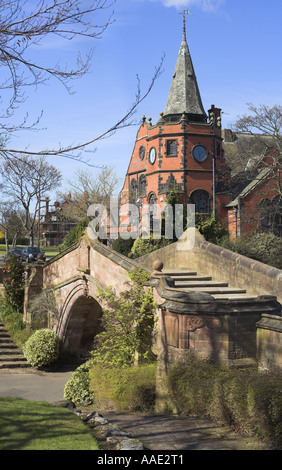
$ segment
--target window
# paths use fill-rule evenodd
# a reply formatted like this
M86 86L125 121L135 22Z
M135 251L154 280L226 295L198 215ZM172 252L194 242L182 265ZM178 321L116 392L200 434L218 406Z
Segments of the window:
M169 157L176 156L177 152L176 151L176 140L168 140L166 144L167 148L167 156Z
M198 213L202 213L209 214L211 211L211 198L208 192L204 190L196 190L191 194L190 198L192 204L195 204L195 212Z
M151 192L148 197L148 202L150 206L149 210L150 224L150 233L153 233L155 228L155 218L157 211L157 197L155 193L156 192Z
M135 178L134 177L131 181L130 186L130 199L132 202L136 200L137 198L137 182Z
M278 237L282 237L282 198L279 194L271 200L263 199L260 204L261 227L264 232L268 232L273 233Z
M140 197L144 197L146 194L146 177L145 175L141 175L140 178Z

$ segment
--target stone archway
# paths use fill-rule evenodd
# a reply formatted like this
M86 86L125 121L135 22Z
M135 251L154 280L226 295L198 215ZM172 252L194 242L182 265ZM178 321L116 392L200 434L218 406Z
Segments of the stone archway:
M93 347L93 342L95 337L98 332L98 328L99 320L102 314L102 309L99 303L92 297L79 296L73 303L69 312L67 325L65 330L63 350L66 352L84 355L88 353Z

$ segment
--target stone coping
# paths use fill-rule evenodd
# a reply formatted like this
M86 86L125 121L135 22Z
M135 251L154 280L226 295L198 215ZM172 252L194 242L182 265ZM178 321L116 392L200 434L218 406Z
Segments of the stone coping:
M270 330L282 333L282 316L273 315L269 314L263 314L259 322L256 323L257 328Z

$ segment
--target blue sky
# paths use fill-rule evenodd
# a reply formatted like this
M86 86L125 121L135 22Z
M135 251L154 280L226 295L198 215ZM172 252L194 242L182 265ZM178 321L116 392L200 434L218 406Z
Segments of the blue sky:
M163 72L147 99L140 105L134 117L138 123L144 114L155 123L165 107L182 37L182 12L185 7L192 11L187 20L187 38L205 110L213 104L223 109L223 127L228 128L235 122L238 116L247 112L247 103L272 105L281 104L282 92L281 29L282 5L281 0L197 0L117 0L114 6L115 22L107 29L102 38L93 45L89 40L76 40L67 44L53 40L46 42L40 48L30 51L34 58L47 60L51 57L55 64L58 56L64 62L71 60L74 51L79 50L83 53L89 47L95 47L91 71L88 75L72 84L75 94L69 95L61 85L53 81L35 91L29 90L27 99L15 116L19 116L28 110L31 121L43 110L43 116L40 125L42 131L21 133L14 137L9 146L15 148L29 147L31 151L90 140L112 126L129 108L134 101L137 84L136 73L141 79L141 88L145 91L161 58L165 54ZM112 165L122 182L130 160L138 127L134 126L119 131L111 137L97 143L95 154L87 156L94 165ZM79 168L89 171L95 176L99 170L61 158L53 158L52 163L62 172L64 180L63 187L67 187L66 181L73 178L75 170Z

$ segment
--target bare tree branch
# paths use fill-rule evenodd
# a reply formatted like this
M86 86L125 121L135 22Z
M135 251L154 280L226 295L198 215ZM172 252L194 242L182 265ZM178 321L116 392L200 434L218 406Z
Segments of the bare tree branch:
M11 132L27 129L35 129L38 124L40 117L29 125L27 116L16 125L12 125L8 122L18 106L24 102L25 96L24 91L30 86L36 86L40 85L50 78L54 78L63 84L70 93L70 81L79 78L88 72L93 50L89 50L84 59L78 54L75 66L62 68L59 64L55 66L42 64L31 60L28 56L29 49L33 46L37 46L46 38L58 36L69 41L80 36L99 40L104 32L113 21L113 13L108 13L105 19L104 13L113 6L114 0L93 0L90 6L85 6L87 2L72 0L39 0L36 5L26 0L3 0L0 5L0 64L2 71L2 82L0 82L0 93L12 90L5 110L0 111L0 133ZM0 154L6 161L14 156L60 156L78 161L82 161L90 166L97 167L90 161L85 160L85 152L95 152L91 145L102 139L111 135L121 128L133 125L132 118L139 104L146 99L161 71L163 57L160 64L155 70L152 80L145 92L141 92L139 76L137 76L137 91L135 100L127 113L107 130L96 136L92 136L85 142L68 145L64 147L49 149L31 150L25 149L17 150L0 145Z

